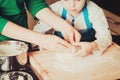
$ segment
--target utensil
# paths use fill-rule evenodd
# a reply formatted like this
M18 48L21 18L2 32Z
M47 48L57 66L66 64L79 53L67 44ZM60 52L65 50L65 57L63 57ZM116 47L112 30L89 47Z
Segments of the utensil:
M0 56L0 69L1 69L3 64L5 63L6 59L6 57L2 56Z
M14 71L6 73L5 73L2 75L0 80L33 80L33 78L29 73L21 71Z
M11 41L4 41L0 42L0 71L9 71L13 69L14 66L15 68L15 60L17 59L14 58L15 56L23 53L27 53L28 47L28 45L27 44L23 42L10 40Z
M13 56L21 54L27 52L28 48L28 45L26 43L18 41L14 41L10 40L12 41L4 41L0 42L0 56Z

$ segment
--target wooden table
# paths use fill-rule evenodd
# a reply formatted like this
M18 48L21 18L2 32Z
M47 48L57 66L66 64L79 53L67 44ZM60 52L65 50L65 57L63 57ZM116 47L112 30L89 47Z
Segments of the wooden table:
M52 51L43 51L31 52L29 56L30 56L30 64L32 69L37 76L40 80L113 80L120 79L120 47L114 43L105 51L105 53L101 56L91 55L86 57L82 57L82 58L74 56L68 53L60 53Z

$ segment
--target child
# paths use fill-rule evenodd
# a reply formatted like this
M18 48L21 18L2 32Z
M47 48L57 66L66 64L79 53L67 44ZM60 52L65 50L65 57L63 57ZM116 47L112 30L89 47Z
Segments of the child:
M108 25L108 24L104 15L103 10L94 3L92 1L88 0L60 0L60 1L53 3L50 7L56 14L60 16L69 23L76 29L78 30L82 37L79 43L75 43L72 45L78 45L82 48L81 49L76 55L80 55L84 56L93 53L99 54L99 55L103 53L104 51L112 42L110 31ZM44 32L51 28L46 24L44 24L44 23L40 21L38 25L35 26L34 30L40 32L38 31ZM54 34L59 36L63 38L62 34L60 32L56 31L55 30ZM40 29L40 27L44 27L44 30ZM83 54L80 54L81 53Z

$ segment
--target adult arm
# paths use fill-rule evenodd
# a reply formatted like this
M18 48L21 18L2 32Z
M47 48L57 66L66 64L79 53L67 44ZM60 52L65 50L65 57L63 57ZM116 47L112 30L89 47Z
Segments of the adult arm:
M29 4L27 3L26 2L27 6L27 7L34 17L36 17L49 25L54 28L54 29L59 31L62 32L63 35L65 40L71 43L73 43L75 41L79 41L80 39L80 34L76 31L78 30L76 30L68 23L59 17L50 10L47 6L43 8L40 7L45 6L44 0L29 0ZM36 2L36 6L32 6L35 5ZM67 28L64 28L65 27Z
M45 35L41 33L35 32L33 31L22 27L9 21L8 21L4 27L1 33L2 34L9 37L20 40L28 42L33 43L42 47L49 50L54 50L69 49L67 48L72 49L74 48L69 44L63 40L58 37L51 35Z

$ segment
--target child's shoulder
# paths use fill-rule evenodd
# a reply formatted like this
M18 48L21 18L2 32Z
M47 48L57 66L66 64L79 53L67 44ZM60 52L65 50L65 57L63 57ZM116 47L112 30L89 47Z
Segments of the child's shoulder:
M53 3L49 6L51 9L53 11L59 15L60 15L62 7L62 5L61 1L56 1L58 2Z
M52 8L57 7L61 7L62 6L61 1L57 1L53 3L49 6Z
M87 6L89 9L98 10L103 9L97 5L97 4L90 0L87 1Z

